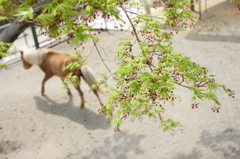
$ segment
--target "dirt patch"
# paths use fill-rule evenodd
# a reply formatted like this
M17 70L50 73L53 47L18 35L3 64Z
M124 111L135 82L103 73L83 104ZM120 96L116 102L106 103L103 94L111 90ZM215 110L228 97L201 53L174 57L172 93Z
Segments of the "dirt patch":
M19 149L20 147L21 149L21 144L19 142L15 141L6 140L2 140L0 143L0 153L3 154L8 154L13 152Z

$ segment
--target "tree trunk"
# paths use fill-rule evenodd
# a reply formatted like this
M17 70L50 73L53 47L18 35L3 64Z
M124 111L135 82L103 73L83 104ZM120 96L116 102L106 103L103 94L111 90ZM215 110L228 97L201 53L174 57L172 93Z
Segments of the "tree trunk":
M11 23L11 25L5 29L4 29L0 35L0 40L1 38L2 42L7 43L11 43L15 41L18 37L25 29L31 25L31 23L24 21L23 22L17 23ZM54 0L45 0L43 1L42 1L38 3L33 7L34 13L34 17L37 17L40 13L41 15L41 11L44 5L52 2Z
M31 23L23 22L19 23L21 24L17 23L17 24L15 23L11 23L11 25L5 29L3 31L0 35L0 39L1 37L2 42L7 43L11 43L15 41L18 37L27 27L31 25Z

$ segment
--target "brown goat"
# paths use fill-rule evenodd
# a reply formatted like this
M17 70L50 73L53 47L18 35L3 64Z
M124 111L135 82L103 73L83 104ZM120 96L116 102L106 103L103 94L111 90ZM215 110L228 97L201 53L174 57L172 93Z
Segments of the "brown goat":
M20 50L22 62L23 62L23 67L26 69L30 69L33 64L34 64L38 65L45 74L45 76L42 82L42 87L41 91L42 95L44 95L45 89L45 85L46 81L55 75L59 77L64 81L68 74L72 73L78 77L77 82L78 83L74 86L78 92L81 98L81 105L80 105L83 109L85 100L84 99L83 93L80 88L80 77L82 77L86 83L90 86L97 83L95 83L96 81L92 71L90 67L86 65L81 65L80 69L72 70L67 70L63 69L71 62L76 61L80 64L82 63L82 58L83 57L79 56L76 58L68 58L71 54L63 52L61 52L49 49L40 49L36 50L27 49L23 50ZM102 106L103 104L99 97L98 92L103 93L105 93L105 90L99 86L97 86L93 91ZM68 95L71 95L71 92L68 86L65 84L67 88L67 91Z

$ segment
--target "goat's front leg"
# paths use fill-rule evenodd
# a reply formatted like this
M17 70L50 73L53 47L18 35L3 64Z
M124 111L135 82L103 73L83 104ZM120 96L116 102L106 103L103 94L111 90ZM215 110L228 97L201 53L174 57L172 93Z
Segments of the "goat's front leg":
M67 90L67 93L70 97L71 93L71 92L68 86L64 81L64 79L62 79L63 84L66 86Z
M54 75L47 73L45 73L45 76L42 82L41 94L44 95L45 91L45 85L46 81L52 77Z

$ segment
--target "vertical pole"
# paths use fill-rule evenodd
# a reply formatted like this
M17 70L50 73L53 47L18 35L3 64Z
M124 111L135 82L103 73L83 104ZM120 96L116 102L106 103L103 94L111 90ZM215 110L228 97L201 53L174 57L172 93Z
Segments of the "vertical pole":
M207 13L207 0L205 0L205 10Z
M37 37L36 30L35 29L35 25L33 24L31 24L31 28L32 32L35 45L36 49L40 48L39 47L39 43Z
M202 17L201 12L201 0L199 0L199 12L200 16L199 18L201 21L201 15Z
M28 47L29 47L28 44L28 42L26 38L27 35L24 31L23 33L24 39L27 46Z

